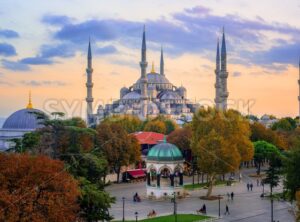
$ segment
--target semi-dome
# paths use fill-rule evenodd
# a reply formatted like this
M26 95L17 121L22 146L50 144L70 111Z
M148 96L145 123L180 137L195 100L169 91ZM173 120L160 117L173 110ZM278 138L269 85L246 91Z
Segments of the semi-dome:
M31 108L25 108L27 109L22 109L15 112L9 116L6 120L3 125L3 129L12 129L33 130L42 127L42 126L37 118L36 113L43 113L40 110Z
M140 99L141 95L138 93L134 91L130 92L123 97L122 99L127 100L136 100Z
M178 147L172 144L165 142L161 143L160 143L152 147L148 153L147 158L147 160L160 161L179 161L183 160L183 156L181 152Z
M181 97L176 93L178 92L172 91L167 91L163 93L160 98L162 99L160 100L172 100L181 99Z

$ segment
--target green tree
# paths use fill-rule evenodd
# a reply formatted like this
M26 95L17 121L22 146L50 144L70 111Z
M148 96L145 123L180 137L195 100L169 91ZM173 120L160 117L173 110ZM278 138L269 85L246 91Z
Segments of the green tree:
M261 170L261 166L265 160L270 160L273 154L280 155L280 153L278 149L272 144L265 141L257 141L253 143L254 145L255 152L254 153L254 159L257 169L257 174L260 175Z
M242 160L245 161L253 158L253 147L249 139L250 133L249 122L236 111L230 110L224 112L211 108L201 108L194 116L192 123L193 136L191 145L193 154L197 159L198 168L204 173L208 174L208 182L209 186L207 196L211 195L215 180L217 175L221 175L226 173L233 172L238 169Z
M290 131L294 130L297 126L296 120L295 120L290 117L284 117L286 118L281 118L278 122L274 123L272 127L272 130L283 131Z
M285 187L289 194L290 199L293 200L295 199L296 192L300 190L300 149L299 147L295 147L286 153L286 158L284 158L284 163L283 161L285 176Z
M115 201L115 198L110 197L110 195L101 188L98 184L92 183L84 178L81 178L80 181L81 192L80 201L80 207L81 211L80 213L80 217L85 219L88 222L96 222L100 220L110 221L110 220L114 218L110 215L108 210L113 202Z
M280 156L276 153L271 153L269 157L269 167L267 171L266 172L266 178L263 180L264 184L268 184L270 185L270 189L271 207L271 221L273 221L273 188L278 186L280 180L280 176L281 172L280 169L282 165Z

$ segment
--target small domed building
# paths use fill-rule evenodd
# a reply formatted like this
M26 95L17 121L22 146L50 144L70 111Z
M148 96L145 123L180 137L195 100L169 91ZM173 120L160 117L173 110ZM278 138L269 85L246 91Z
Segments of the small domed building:
M1 129L0 130L0 151L4 151L12 147L13 142L10 140L14 139L18 139L22 138L24 134L30 132L34 131L38 128L42 127L42 126L37 118L36 112L37 113L44 113L40 110L36 109L34 109L32 104L31 101L31 96L29 96L29 101L27 107L24 109L19 110L11 114L5 121Z
M182 154L178 147L172 144L166 142L165 138L164 141L152 147L148 153L146 160L147 176L147 182L146 186L147 192L147 197L156 198L168 197L173 196L174 192L179 196L183 195L183 179L184 159Z

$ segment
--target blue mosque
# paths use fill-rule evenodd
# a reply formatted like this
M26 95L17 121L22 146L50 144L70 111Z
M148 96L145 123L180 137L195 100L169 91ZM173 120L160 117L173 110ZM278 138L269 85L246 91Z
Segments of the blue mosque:
M87 81L86 85L87 89L87 95L86 99L87 105L87 121L89 125L98 123L106 117L113 115L133 115L137 116L142 120L160 115L165 115L175 120L186 119L191 120L193 114L199 106L199 105L192 102L187 98L187 91L185 87L181 86L180 87L176 86L169 81L166 75L164 67L164 60L163 49L161 49L160 65L160 69L159 73L155 71L153 63L151 72L147 72L148 63L147 60L146 35L144 28L142 37L142 41L140 67L140 76L135 83L128 87L124 87L120 89L120 98L110 104L102 105L99 106L95 115L93 112L93 101L92 90L93 86L92 77L93 70L92 65L92 55L90 42L88 48L88 55L87 57L88 63L86 71L87 75Z
M163 49L161 49L160 66L160 72L156 72L153 64L151 71L147 72L148 63L147 61L146 34L144 29L142 36L142 41L140 67L140 76L137 81L128 87L124 87L120 89L120 98L110 104L102 105L99 106L96 113L93 113L93 85L92 76L93 72L92 63L92 54L90 41L88 46L87 65L86 74L87 72L87 80L86 84L87 94L86 100L87 104L87 121L88 125L98 124L105 118L112 115L134 115L143 120L160 115L166 116L178 122L182 121L191 121L193 114L200 106L200 104L196 104L190 101L187 97L187 92L186 88L182 86L178 87L173 84L167 79L164 67L164 60ZM11 114L6 120L0 130L0 151L9 149L13 143L11 139L18 139L23 137L26 133L34 131L42 126L39 122L36 113L43 113L42 111L34 108L31 101L31 96L30 94L28 104L25 109L21 109ZM227 99L229 94L227 90L227 80L228 76L227 67L227 56L224 30L223 29L222 44L219 48L219 41L217 44L215 78L215 105L217 109L223 110L227 110Z

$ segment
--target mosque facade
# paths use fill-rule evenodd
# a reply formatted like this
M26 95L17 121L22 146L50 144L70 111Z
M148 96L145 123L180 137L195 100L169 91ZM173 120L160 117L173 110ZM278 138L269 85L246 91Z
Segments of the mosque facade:
M92 64L92 54L90 41L88 46L87 67L86 71L87 75L87 80L86 84L87 94L86 100L87 104L87 123L90 125L98 123L105 118L112 115L133 115L137 116L142 120L160 115L164 115L176 120L191 120L194 113L200 105L190 101L187 97L187 89L182 86L176 86L169 81L165 72L163 48L161 49L160 64L160 68L159 72L156 72L153 64L150 72L147 72L148 63L147 58L146 36L145 29L144 29L142 37L142 43L140 64L140 76L137 81L128 87L124 87L120 89L120 98L110 104L102 105L99 106L95 115L93 112L93 98L92 91L93 87L92 76L93 71Z

